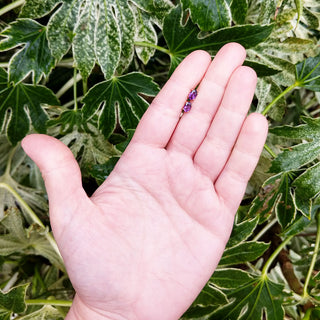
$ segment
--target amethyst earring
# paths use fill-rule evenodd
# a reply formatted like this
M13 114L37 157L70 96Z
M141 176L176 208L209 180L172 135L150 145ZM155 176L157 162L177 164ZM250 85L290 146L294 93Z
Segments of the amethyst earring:
M189 112L191 110L192 106L191 102L197 97L197 91L198 90L194 89L189 93L188 98L182 110L184 112Z

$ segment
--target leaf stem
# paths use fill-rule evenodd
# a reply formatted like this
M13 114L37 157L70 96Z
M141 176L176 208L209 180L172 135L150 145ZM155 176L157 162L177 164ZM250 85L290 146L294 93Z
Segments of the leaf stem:
M274 218L273 220L266 224L266 226L262 229L261 230L252 240L253 241L258 241L272 226L277 222L277 218Z
M19 0L15 1L7 5L0 9L0 16L1 16L10 11L24 4L25 2L25 0Z
M78 69L74 68L73 87L74 103L74 111L76 112L78 109L77 92L77 70Z
M281 243L271 255L265 264L262 270L262 277L267 277L267 273L272 263L275 259L277 256L286 245L290 242L293 237L293 236L294 235L290 236Z
M308 272L306 278L304 285L303 292L303 298L307 298L309 296L308 291L308 286L312 276L312 273L314 269L316 262L320 244L320 210L318 210L316 214L317 230L316 240L315 243L314 250L312 258Z
M299 86L299 82L297 80L296 82L287 88L280 94L268 105L266 107L262 112L261 114L264 115L266 115L274 104L289 92L291 91L298 86Z
M153 48L157 50L165 53L169 55L171 55L170 51L167 49L157 45L150 43L146 42L142 42L136 41L138 42L134 42L135 46L139 46Z
M71 307L72 303L72 301L67 300L43 299L29 299L24 302L28 305L45 305L58 306L67 307Z
M274 158L276 158L276 155L267 144L264 144L264 149Z
M60 90L56 93L56 97L59 98L64 94L71 88L74 86L74 82L76 81L77 82L81 80L82 78L80 74L77 74L76 79L74 76L63 85Z
M14 196L21 206L27 213L33 222L45 229L46 227L34 212L29 206L22 198L11 186L6 183L2 182L0 182L0 189L4 189L11 193ZM63 260L55 240L54 239L50 232L46 232L45 235L46 238L54 250L60 258L62 262Z

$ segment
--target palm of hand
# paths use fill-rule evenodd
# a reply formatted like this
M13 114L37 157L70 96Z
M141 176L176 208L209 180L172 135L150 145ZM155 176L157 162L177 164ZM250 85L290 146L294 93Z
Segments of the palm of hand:
M176 319L188 308L217 266L232 227L234 215L243 195L246 184L256 164L266 133L266 121L256 114L244 119L254 91L255 77L252 71L240 66L244 58L244 50L238 45L232 44L223 48L209 68L208 56L202 52L193 53L183 62L150 107L138 126L135 136L110 176L89 200L81 187L79 170L68 150L59 143L42 136L31 137L23 143L28 153L38 164L44 176L49 196L51 223L71 280L76 290L78 301L92 311L112 319ZM179 114L187 93L202 80L198 97L190 114L185 114L179 121ZM36 145L52 150L52 165L42 160L39 152L27 149L33 138L38 140ZM57 192L56 184L65 179L65 175L71 178L62 195ZM184 76L191 64L198 64L197 72L188 80ZM170 101L171 109L165 109L161 103L165 97ZM55 170L56 164L62 161L71 164ZM216 99L209 100L210 90L215 90ZM244 75L248 77L248 81L240 81ZM249 137L251 144L246 143Z

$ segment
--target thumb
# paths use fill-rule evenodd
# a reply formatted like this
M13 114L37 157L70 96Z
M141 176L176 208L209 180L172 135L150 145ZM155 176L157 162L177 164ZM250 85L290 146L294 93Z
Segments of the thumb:
M77 209L81 203L88 201L88 198L82 186L81 173L80 169L70 149L57 139L46 135L33 134L24 138L21 144L28 156L36 163L40 170L44 179L49 201L50 215L51 223L54 233L58 233L63 230L65 225L72 219L73 214Z

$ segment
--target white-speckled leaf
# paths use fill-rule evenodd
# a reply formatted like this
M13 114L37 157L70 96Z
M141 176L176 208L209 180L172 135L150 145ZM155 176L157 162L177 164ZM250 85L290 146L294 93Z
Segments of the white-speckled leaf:
M128 4L123 1L115 1L113 8L115 12L117 22L120 30L121 40L121 57L117 69L118 73L122 74L123 72L129 65L132 60L134 52L134 41L136 30L136 24L135 19L132 8Z
M75 36L73 40L73 54L75 61L75 65L80 71L82 78L87 79L91 72L95 64L94 39L94 34L96 22L96 8L95 1L87 0L84 8L75 27Z
M111 7L105 0L98 6L98 15L95 33L95 51L97 60L103 72L106 79L110 78L114 73L119 61L120 57L121 48L120 31L118 24L112 12Z
M69 50L73 40L74 36L74 29L78 19L80 8L82 4L83 0L75 0L71 1L64 1L62 5L51 17L48 24L48 29L47 36L48 34L49 45L53 55L58 59L61 59ZM88 48L83 48L84 51Z
M269 103L270 103L277 97L281 94L282 90L273 80L271 77L263 77L258 79L255 94L258 99L258 103L256 111L257 112L261 113ZM277 101L272 108L268 114L268 116L277 121L281 121L282 118L285 112L286 102L285 98L283 97Z
M147 42L156 45L158 40L156 31L155 31L152 20L151 20L149 15L143 11L137 8L134 9L134 10L137 21L137 27L138 29L136 33L135 41L142 42ZM154 54L155 50L154 48L137 46L135 49L138 56L141 61L146 65L149 60Z
M126 0L26 0L21 16L26 17L39 18L55 10L49 18L47 34L50 49L54 57L59 60L72 48L76 66L80 71L83 78L87 78L96 62L100 65L106 79L110 79L116 70L120 74L126 70L132 61L135 49L134 44L137 30L140 30L140 38L153 43L157 41L152 23L156 24L161 27L164 17L172 7L170 0L136 0L132 1ZM145 62L153 53L153 49L138 49L140 58ZM135 15L142 12L145 17L141 19Z
M58 5L62 1L58 0L27 0L24 4L21 11L20 16L21 17L35 18L39 18L46 15L47 14L51 11L52 11L54 7Z

